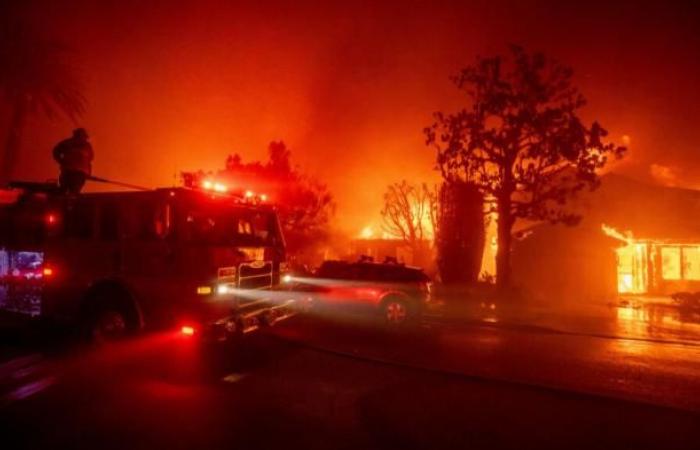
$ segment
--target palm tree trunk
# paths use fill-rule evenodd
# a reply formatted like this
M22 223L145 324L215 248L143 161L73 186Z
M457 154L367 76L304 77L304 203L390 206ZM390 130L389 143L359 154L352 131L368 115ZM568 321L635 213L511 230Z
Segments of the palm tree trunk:
M10 180L13 174L20 150L21 146L21 140L22 134L26 120L26 110L23 102L20 100L15 103L3 151L2 159L0 167L0 186L6 185Z

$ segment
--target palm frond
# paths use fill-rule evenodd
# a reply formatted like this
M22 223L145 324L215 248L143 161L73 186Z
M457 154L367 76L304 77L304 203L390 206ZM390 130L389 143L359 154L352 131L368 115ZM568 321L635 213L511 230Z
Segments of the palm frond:
M82 93L83 86L70 49L60 42L50 38L24 24L5 19L0 24L0 90L6 100L13 103L24 102L28 112L41 113L52 120L63 116L75 123L85 111L86 99Z

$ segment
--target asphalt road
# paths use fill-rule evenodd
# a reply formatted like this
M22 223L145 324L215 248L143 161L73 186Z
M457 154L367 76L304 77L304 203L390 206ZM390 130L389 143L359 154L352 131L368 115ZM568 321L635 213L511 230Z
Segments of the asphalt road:
M98 448L102 449L179 448L370 448L700 448L700 347L643 340L628 340L553 333L543 329L492 325L448 326L436 323L407 333L388 332L350 318L340 320L298 317L271 330L250 336L233 346L201 347L195 340L173 333L152 333L128 341L96 349L29 338L10 340L4 335L0 368L0 430L3 448Z

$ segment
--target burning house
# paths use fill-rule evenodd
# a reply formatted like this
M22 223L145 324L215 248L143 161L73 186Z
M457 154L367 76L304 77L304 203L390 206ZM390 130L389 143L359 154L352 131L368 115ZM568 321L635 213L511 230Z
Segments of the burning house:
M700 191L648 184L617 175L606 175L599 190L581 196L571 205L583 214L583 219L577 227L544 224L536 226L523 233L513 247L513 268L515 281L535 297L554 296L564 299L606 300L618 295L637 295L666 296L679 291L700 291Z

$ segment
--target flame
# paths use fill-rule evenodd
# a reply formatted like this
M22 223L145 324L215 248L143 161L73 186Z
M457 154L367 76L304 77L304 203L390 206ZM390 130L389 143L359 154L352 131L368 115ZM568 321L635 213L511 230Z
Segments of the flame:
M641 294L647 292L648 267L650 263L648 253L648 244L634 239L631 232L622 232L609 225L602 224L601 229L606 235L625 243L625 245L615 249L617 264L617 289L618 293L629 293Z
M625 233L619 231L613 227L602 223L601 227L602 231L608 236L619 240L624 242L630 244L634 242L632 235L629 231Z
M370 226L365 226L361 231L359 235L360 239L372 239L375 235L373 228Z

